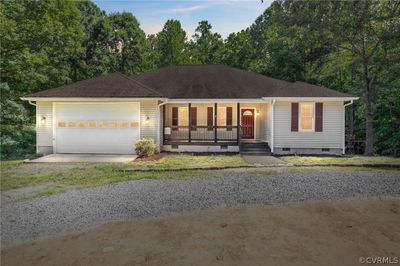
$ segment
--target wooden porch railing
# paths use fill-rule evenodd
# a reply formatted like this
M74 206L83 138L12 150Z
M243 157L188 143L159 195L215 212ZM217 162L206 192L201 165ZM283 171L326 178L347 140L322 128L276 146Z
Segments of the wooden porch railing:
M239 136L238 131L238 126L191 126L189 132L189 126L169 126L170 130L170 134L164 134L164 141L176 141L199 142L238 142L237 136Z

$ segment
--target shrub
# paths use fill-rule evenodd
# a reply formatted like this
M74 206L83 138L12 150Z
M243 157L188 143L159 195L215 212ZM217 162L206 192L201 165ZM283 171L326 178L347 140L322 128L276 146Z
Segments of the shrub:
M35 140L36 136L35 131L35 127L32 125L21 126L17 125L0 125L0 154L1 160L10 159L19 159L26 158L26 156L35 153Z
M150 156L156 153L157 151L157 146L153 139L145 138L143 138L136 142L135 147L136 154L140 156L140 157L145 156L145 157Z

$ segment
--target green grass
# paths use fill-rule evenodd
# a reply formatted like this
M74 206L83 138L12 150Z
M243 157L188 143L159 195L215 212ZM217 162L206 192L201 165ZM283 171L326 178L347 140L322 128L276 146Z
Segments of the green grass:
M51 184L53 185L41 192L42 196L63 192L65 186L70 186L78 188L84 188L104 185L123 181L145 179L185 179L210 176L210 174L219 175L224 175L225 173L213 171L206 172L199 170L194 170L198 168L227 167L247 166L248 164L239 155L229 156L219 155L211 156L171 155L169 155L157 161L141 161L130 164L99 164L95 165L81 164L72 164L77 166L71 169L63 169L55 166L54 168L50 167L38 172L30 171L29 165L23 165L23 161L7 161L1 163L1 192L5 191L42 184ZM145 169L150 170L145 172L135 171L135 169ZM152 171L152 169L156 170L163 169L168 169L173 171Z
M43 190L35 194L33 197L34 198L45 196L49 196L61 193L67 192L67 190L65 187L58 185L50 184L52 185L49 185Z
M3 172L2 170L1 177L1 191L6 191L11 189L15 189L23 187L30 186L46 182L52 182L60 174L57 172L47 172L38 174L20 173L12 171L13 172Z
M124 166L120 165L103 165L82 169L72 169L59 177L57 182L64 185L68 185L80 188L84 188L104 185L118 182L143 179L187 179L199 176L199 171L173 171L169 172L151 171L144 172L124 171Z
M283 161L297 165L321 165L344 164L360 164L358 165L367 164L393 164L400 165L400 158L386 157L381 156L373 157L360 156L344 157L323 157L301 156L287 156L279 158L283 160Z
M199 156L187 155L169 155L156 161L137 161L132 163L131 166L132 169L186 169L201 168L208 169L206 168L225 167L236 167L249 166L250 164L243 160L243 158L239 155L234 155L230 156L224 155L208 155L210 156L203 155Z
M23 161L21 160L14 160L10 161L0 161L0 168L3 172L3 170L8 170L18 167L23 164Z
M28 196L17 197L17 198L10 202L12 202L12 203L29 200L41 197L46 197L57 194L66 192L69 190L64 187L59 185L57 185L51 184L41 191Z
M214 177L229 174L223 171L207 170L192 170L170 171L147 171L143 172L139 171L126 171L126 164L100 164L91 166L85 165L75 167L75 168L57 171L53 170L47 170L41 173L31 173L29 167L19 167L14 164L15 167L2 168L0 177L1 185L1 191L4 192L8 190L21 188L43 184L49 185L44 189L30 198L34 197L47 196L67 191L67 188L86 188L99 186L118 182L143 179L180 179L203 178Z

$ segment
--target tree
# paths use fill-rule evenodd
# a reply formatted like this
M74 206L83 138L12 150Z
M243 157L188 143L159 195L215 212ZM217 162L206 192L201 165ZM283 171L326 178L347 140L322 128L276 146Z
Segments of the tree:
M28 153L32 153L35 140L34 131L30 125L34 120L33 108L25 102L21 102L20 97L32 92L62 85L78 79L80 70L82 66L82 60L83 51L81 43L83 34L79 19L79 11L74 2L66 1L39 1L28 0L24 1L0 1L0 37L2 44L0 48L1 101L1 156L9 158Z
M1 38L2 42L1 49L1 76L3 82L7 82L13 92L17 92L15 96L20 96L28 92L54 87L74 80L80 64L80 60L83 50L81 44L83 33L79 23L79 12L74 2L66 1L39 1L27 0L25 1L4 1L0 2L1 16Z
M249 69L251 64L251 60L254 53L254 49L252 47L250 43L251 42L251 38L249 29L247 29L237 33L231 33L225 41L225 55L222 61L227 65L238 68L245 69Z
M29 125L29 116L22 104L15 100L7 83L0 83L0 90L1 94L0 101L0 159L9 159L17 157L23 154L33 154L35 150L35 135L34 126Z
M204 64L216 64L221 62L224 54L224 44L221 37L218 33L211 33L212 26L206 21L201 21L198 25L193 36L193 40L190 41L189 45L191 54L191 58L193 62Z
M167 66L173 64L181 64L188 63L189 61L186 42L186 32L182 28L180 22L176 20L168 20L165 24L161 32L157 34L157 49L160 56L159 59L159 66Z
M109 16L112 31L112 35L108 45L109 49L114 55L112 67L109 71L113 72L118 71L128 74L135 74L152 68L152 64L148 59L150 51L150 47L145 35L144 31L140 29L138 21L131 13L125 12L121 13L116 13Z
M96 5L89 1L78 1L77 5L80 12L80 22L84 32L84 37L82 41L82 45L85 50L84 54L85 68L81 70L82 79L96 76L107 73L111 67L110 65L114 54L109 49L108 45L111 39L112 33L110 20L109 19L105 12L98 8Z
M311 32L317 32L321 35L326 36L331 36L330 39L335 48L335 53L342 55L336 60L343 60L354 67L357 74L362 78L363 98L365 105L365 138L366 142L365 155L372 155L374 152L374 100L378 92L375 85L379 75L387 63L390 56L396 56L393 52L394 46L388 45L394 41L400 42L400 19L400 1L396 0L392 1L378 1L367 0L363 1L331 1L322 3L314 2L286 1L282 2L284 9L294 13L298 21L292 21L297 25L301 26Z

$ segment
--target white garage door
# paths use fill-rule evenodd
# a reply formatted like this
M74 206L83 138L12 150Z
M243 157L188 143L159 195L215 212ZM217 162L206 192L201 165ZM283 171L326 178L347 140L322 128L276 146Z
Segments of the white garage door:
M139 103L59 103L55 104L56 125L56 153L96 153L119 154L134 154L134 144L140 137L140 107Z

